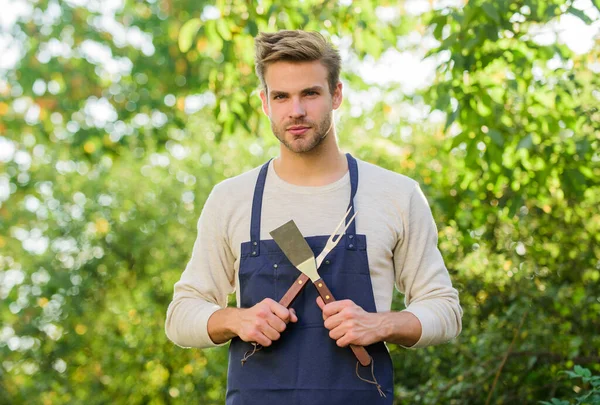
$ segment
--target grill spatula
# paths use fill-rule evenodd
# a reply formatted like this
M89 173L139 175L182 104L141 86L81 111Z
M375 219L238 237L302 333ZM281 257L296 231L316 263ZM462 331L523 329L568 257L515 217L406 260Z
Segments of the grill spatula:
M301 272L310 278L317 289L319 294L326 304L336 300L318 273L314 254L293 220L291 220L278 228L270 232L274 240L293 265ZM371 362L371 357L363 346L349 345L362 366L368 366Z

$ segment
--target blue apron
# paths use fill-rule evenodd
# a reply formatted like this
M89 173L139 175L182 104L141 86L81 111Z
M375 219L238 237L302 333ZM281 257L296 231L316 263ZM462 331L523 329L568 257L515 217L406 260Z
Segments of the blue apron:
M292 305L298 316L298 323L289 323L279 339L256 353L242 366L241 360L252 345L236 337L231 342L229 350L228 382L226 400L226 405L249 405L282 404L286 405L323 404L339 405L366 404L382 404L391 405L393 401L393 371L392 362L387 349L382 342L368 346L367 350L374 360L374 375L386 397L381 397L376 386L357 378L357 360L349 347L341 348L329 336L329 331L324 327L322 313L316 302L317 292L313 284L308 284ZM240 301L241 308L248 308L268 297L278 302L301 273L292 265L273 240L260 240L260 224L262 200L268 168L268 161L261 169L255 188L252 209L250 241L242 243L239 275ZM353 221L343 238L322 264L319 273L337 300L350 299L369 312L376 312L366 250L366 235L357 235ZM352 211L348 218L352 217L354 210L353 200L358 186L358 173L356 160L347 154L351 184L350 206ZM317 257L324 247L329 235L306 237L307 242ZM372 381L371 367L358 366L360 376Z

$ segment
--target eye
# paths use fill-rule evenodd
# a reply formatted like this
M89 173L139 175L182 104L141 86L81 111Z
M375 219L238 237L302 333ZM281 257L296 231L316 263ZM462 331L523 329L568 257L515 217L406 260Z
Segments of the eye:
M278 94L274 96L273 99L276 100L280 100L285 98L285 95L281 94Z
M306 95L310 96L314 96L319 94L318 92L314 91L308 91L307 90Z

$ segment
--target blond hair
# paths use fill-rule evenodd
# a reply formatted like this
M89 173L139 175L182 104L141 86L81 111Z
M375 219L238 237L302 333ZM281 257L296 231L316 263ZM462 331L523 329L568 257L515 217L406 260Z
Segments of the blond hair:
M341 65L341 59L337 50L318 32L310 32L299 30L284 30L273 33L260 33L255 40L255 49L256 53L255 62L256 73L264 89L269 92L264 77L267 67L271 64L281 61L294 62L306 62L319 61L325 66L328 72L328 83L331 95L333 94L339 81Z

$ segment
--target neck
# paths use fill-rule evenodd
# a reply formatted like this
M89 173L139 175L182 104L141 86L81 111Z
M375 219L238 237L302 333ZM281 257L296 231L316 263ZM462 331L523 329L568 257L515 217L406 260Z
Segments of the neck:
M302 186L321 186L329 184L338 180L345 175L348 169L347 160L345 156L338 147L335 135L335 131L332 130L330 134L315 148L309 152L303 153L296 153L289 150L282 144L280 147L280 156L273 161L274 168L278 176L285 181L292 184Z

